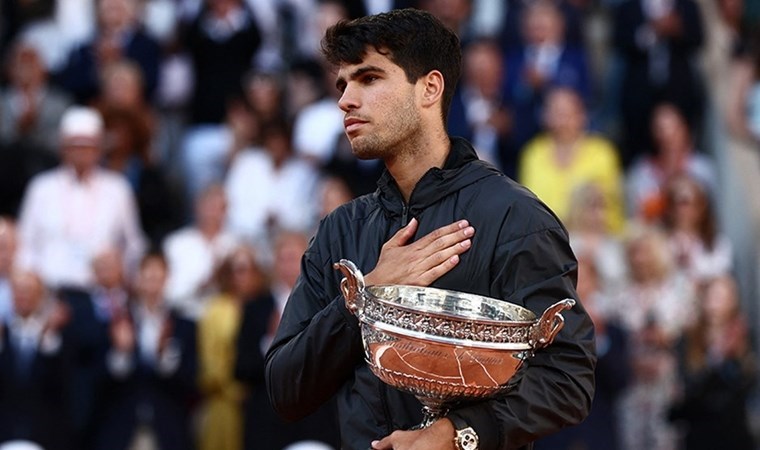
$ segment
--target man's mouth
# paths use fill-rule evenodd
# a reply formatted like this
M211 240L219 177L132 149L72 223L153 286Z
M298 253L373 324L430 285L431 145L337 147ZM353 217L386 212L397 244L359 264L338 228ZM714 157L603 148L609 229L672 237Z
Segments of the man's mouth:
M346 133L350 133L354 131L367 122L359 119L357 118L347 118L345 119L344 120L344 126Z

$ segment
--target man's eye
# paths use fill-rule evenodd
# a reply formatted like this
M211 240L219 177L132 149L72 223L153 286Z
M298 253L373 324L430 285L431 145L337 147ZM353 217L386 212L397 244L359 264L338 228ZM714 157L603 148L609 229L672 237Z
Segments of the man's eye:
M368 75L363 78L363 81L366 83L371 83L379 79L379 77L372 75Z

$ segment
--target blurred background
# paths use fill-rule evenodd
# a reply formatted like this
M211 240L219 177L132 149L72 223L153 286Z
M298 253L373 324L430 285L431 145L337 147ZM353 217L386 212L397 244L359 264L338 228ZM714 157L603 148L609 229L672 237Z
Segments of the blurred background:
M321 218L352 198L374 191L383 163L355 160L345 137L332 71L319 52L323 30L338 21L409 6L429 10L460 35L465 66L449 115L449 133L470 139L480 156L535 192L566 223L579 263L579 294L597 327L597 392L591 416L581 425L538 441L536 449L601 450L756 449L760 443L760 399L757 388L760 311L760 0L0 0L0 449L178 449L225 450L338 449L336 420L332 403L298 423L284 424L273 412L263 384L264 356L299 270L299 260Z

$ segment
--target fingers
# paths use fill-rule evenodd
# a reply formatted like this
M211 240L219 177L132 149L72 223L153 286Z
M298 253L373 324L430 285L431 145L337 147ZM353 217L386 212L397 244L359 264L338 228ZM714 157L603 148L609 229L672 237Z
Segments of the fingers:
M412 218L407 225L398 230L391 239L387 241L386 245L396 246L400 246L404 245L413 237L416 232L418 226L418 222L416 218Z

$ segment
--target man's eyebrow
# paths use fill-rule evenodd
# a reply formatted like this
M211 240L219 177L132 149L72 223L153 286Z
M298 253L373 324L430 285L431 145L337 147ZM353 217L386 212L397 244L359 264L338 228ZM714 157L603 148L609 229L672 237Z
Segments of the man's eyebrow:
M367 66L364 66L357 69L349 75L348 80L354 80L359 78L363 75L369 72L380 73L386 73L385 70L377 66L371 65ZM338 77L336 81L336 88L342 90L347 85L347 80L343 77Z

